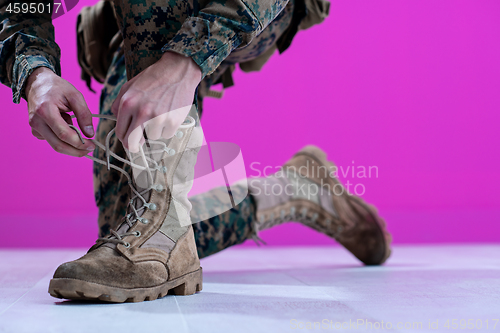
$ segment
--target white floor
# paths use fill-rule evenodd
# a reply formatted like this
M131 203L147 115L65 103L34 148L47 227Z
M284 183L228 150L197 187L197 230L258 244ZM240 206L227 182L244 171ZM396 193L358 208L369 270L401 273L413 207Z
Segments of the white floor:
M47 293L48 283L56 267L61 263L78 257L86 251L50 250L38 251L0 250L0 332L201 332L235 332L348 331L388 331L391 324L393 332L441 332L458 331L464 324L467 331L500 332L500 245L454 246L396 246L387 265L380 267L362 267L351 255L341 248L249 248L231 249L201 261L204 271L204 290L193 296L169 296L152 302L117 304L105 304L62 301L53 298Z

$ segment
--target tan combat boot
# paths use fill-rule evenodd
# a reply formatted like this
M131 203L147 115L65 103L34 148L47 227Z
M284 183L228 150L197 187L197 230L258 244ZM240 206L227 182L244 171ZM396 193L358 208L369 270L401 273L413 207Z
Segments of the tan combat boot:
M378 265L384 263L391 253L390 247L391 237L386 230L384 221L378 214L374 206L368 204L361 198L348 193L336 177L332 177L336 169L335 165L326 159L326 153L314 146L307 146L296 154L276 173L266 178L248 178L249 190L255 199L257 208L255 227L256 231L264 230L287 221L297 221L335 239L366 265Z
M95 160L127 175L132 192L128 212L117 231L111 231L111 235L105 238L99 238L94 246L82 258L60 265L49 285L49 292L53 297L77 300L97 300L113 302L137 302L156 299L170 293L177 295L190 295L202 289L202 274L189 214L191 207L186 195L191 189L196 158L203 139L200 127L196 127L194 118L188 117L171 140L146 140L146 149L137 154L129 154L130 161L123 159L109 151L109 137L113 134L114 130L109 133L105 146L98 142L94 142L102 149L107 149L108 161ZM110 158L116 158L132 166L135 178L109 162Z

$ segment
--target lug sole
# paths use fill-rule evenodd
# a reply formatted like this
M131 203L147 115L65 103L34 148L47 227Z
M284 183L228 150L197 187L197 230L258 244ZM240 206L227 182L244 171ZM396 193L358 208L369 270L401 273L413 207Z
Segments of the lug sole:
M361 198L357 196L353 196L353 199L367 210L371 216L376 222L382 235L384 242L384 252L379 260L377 260L373 263L370 263L366 265L379 265L384 263L388 259L391 254L391 250L390 245L392 241L392 237L387 230L385 220L379 215L377 210L374 206L369 204ZM317 162L330 168L335 166L332 162L327 159L327 155L324 151L319 148L315 146L310 145L305 147L294 156L305 155L316 160Z
M191 295L202 290L202 270L201 266L198 270L184 275L157 286L146 288L136 288L130 289L108 286L76 279L55 278L50 281L48 293L53 297L62 299L81 300L100 301L116 303L151 301L166 296L167 294L180 295Z

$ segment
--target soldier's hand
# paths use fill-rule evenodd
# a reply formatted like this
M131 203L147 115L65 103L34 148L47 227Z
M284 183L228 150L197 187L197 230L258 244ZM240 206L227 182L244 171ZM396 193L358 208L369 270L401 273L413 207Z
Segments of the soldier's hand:
M77 133L67 125L72 125L72 120L67 112L73 112L76 116L78 124L84 135L91 138L94 134L91 114L85 101L81 93L71 84L57 75L52 70L42 67L37 69L29 76L25 89L29 112L29 123L32 128L33 135L39 139L47 141L56 152L79 157L86 155L95 149L95 145L89 140L85 140L83 145Z
M126 148L133 152L137 151L144 140L142 131L145 130L148 138L154 140L161 138L169 139L173 136L188 114L193 103L195 90L201 79L201 71L197 64L190 58L171 52L166 52L160 60L123 85L120 92L112 106L112 111L117 117L116 134Z

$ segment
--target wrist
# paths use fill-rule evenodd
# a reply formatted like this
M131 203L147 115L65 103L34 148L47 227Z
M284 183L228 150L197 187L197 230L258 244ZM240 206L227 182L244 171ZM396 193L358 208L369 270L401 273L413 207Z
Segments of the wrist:
M31 73L26 81L25 87L24 88L24 92L27 100L32 86L38 75L42 75L50 73L50 74L54 74L54 72L50 69L46 67L41 67L37 68Z
M202 74L200 67L196 64L192 58L174 52L166 51L161 58L161 62L167 65L173 65L176 67L181 69L182 73L182 79L191 83L196 86L201 82Z

